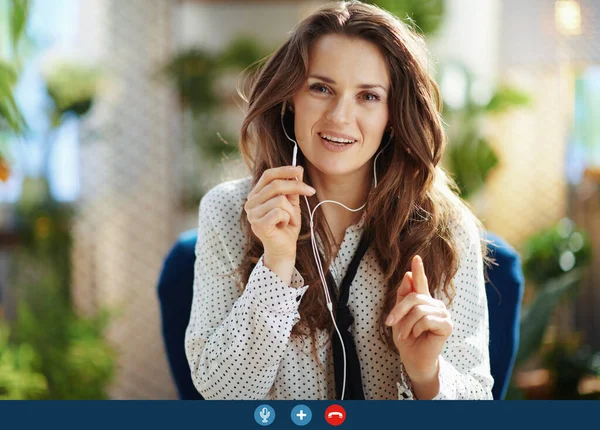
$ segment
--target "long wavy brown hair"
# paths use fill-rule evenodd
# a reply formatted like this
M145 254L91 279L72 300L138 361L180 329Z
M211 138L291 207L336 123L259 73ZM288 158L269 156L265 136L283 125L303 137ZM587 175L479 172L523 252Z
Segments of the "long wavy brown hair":
M248 105L240 136L240 149L246 163L253 175L252 184L253 188L267 169L291 164L293 146L284 134L280 117L283 103L291 98L305 83L311 46L321 36L333 34L366 40L379 47L389 68L391 84L388 100L390 124L393 138L377 161L378 186L369 193L366 209L365 229L372 234L371 248L384 275L387 291L378 322L382 339L391 347L390 331L382 322L395 304L396 292L406 271L410 270L412 256L422 256L432 295L439 298L443 293L450 300L454 295L453 278L458 268L461 246L455 226L460 224L461 218L470 213L455 193L453 184L439 166L446 144L446 139L441 116L441 99L439 90L428 69L428 57L424 39L408 25L389 13L374 6L352 1L326 5L297 25L285 43L252 75L248 85L249 95L241 94ZM300 319L292 331L293 335L311 335L314 341L318 329L331 330L332 326L310 243L309 214L301 199L302 225L297 245L296 268L303 276L308 288L299 307ZM244 286L263 252L262 243L252 232L243 210L240 222L247 236L244 260L239 270ZM315 213L315 231L322 240L323 266L326 272L332 261L333 234L320 210ZM293 113L285 112L285 126L289 133L293 133ZM318 202L315 195L308 199L313 209ZM304 182L312 184L305 168ZM303 165L304 157L299 152L298 164ZM382 141L383 145L390 136L387 132Z

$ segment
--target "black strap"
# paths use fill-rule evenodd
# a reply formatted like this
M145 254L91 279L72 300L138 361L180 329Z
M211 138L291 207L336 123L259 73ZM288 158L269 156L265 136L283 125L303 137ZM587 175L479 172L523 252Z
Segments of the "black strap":
M339 290L339 297L336 293L336 284L330 270L327 274L327 281L334 308L334 314L336 322L345 346L347 373L344 400L364 400L360 363L351 331L351 327L354 319L347 305L351 284L357 272L358 267L370 244L371 238L369 234L364 232L357 249L350 263ZM341 400L344 375L344 357L339 335L334 331L332 337L336 394L337 399Z

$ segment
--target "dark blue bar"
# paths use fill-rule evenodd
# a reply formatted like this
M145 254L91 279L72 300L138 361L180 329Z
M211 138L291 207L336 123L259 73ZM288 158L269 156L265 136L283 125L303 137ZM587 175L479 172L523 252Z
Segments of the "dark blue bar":
M600 412L600 403L596 401L528 401L480 402L456 401L452 402L350 401L339 402L321 401L107 401L1 401L0 406L0 429L56 428L93 429L111 430L120 429L180 429L193 430L216 429L222 430L235 429L336 429L386 430L405 429L418 430L431 428L441 430L458 428L495 429L513 430L521 428L571 429L576 422L597 429ZM340 427L333 427L327 424L324 417L326 408L333 404L343 405L347 414L346 420ZM255 408L266 403L275 409L276 417L274 423L264 427L257 424L254 419ZM306 426L296 426L291 419L291 411L297 404L303 404L312 409L312 421Z

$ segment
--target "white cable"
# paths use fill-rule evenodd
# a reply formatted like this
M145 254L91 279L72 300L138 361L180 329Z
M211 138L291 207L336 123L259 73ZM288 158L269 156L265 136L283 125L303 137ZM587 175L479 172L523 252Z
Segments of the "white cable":
M321 279L325 295L327 305L332 321L341 343L344 360L344 375L341 399L339 400L344 400L346 381L347 367L345 346L339 329L336 323L333 313L333 306L326 280L314 233L314 215L319 206L325 203L334 203L339 205L352 212L358 212L366 207L367 202L357 209L352 209L339 202L331 200L325 200L318 203L312 211L307 198L305 195L304 197L310 216L311 243L318 272ZM294 145L292 160L292 166L296 167L298 146L297 142L291 138L288 134L283 121L286 105L285 100L282 105L281 116L281 124L285 135ZM377 187L376 163L377 159L389 144L393 135L392 133L388 141L375 157L374 162L374 186Z

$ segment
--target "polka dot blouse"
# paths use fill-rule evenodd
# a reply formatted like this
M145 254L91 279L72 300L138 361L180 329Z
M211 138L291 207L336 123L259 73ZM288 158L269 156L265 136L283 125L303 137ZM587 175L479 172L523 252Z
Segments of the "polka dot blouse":
M298 308L307 287L300 272L294 270L290 286L284 283L276 274L263 265L262 257L255 266L242 293L230 273L241 265L245 240L240 224L240 216L251 187L251 177L219 184L206 194L200 205L195 267L193 303L185 340L186 353L195 386L205 399L333 400L335 396L332 348L325 332L321 331L317 338L317 349L323 368L314 360L311 338L291 337L292 328L300 319ZM465 222L460 231L465 245L461 253L460 267L455 279L456 295L450 309L454 328L440 357L440 390L435 399L491 399L492 377L490 373L488 316L481 251L478 232L474 224ZM377 325L385 295L383 277L372 250L368 250L361 262L351 288L348 306L354 317L352 331L361 366L363 387L366 399L404 399L409 383L403 376L400 357L388 349L379 338ZM331 272L339 286L358 244L364 223L364 219L347 229L340 250L335 258Z

